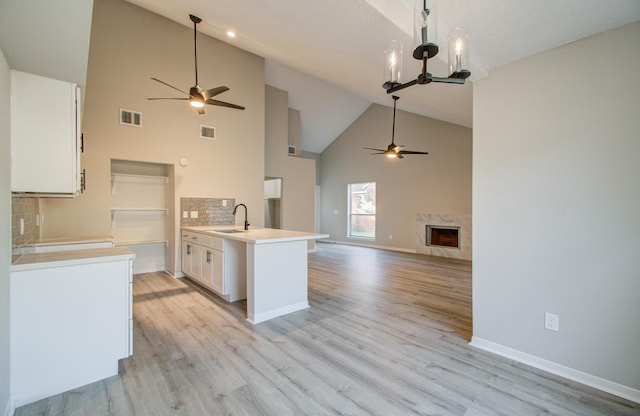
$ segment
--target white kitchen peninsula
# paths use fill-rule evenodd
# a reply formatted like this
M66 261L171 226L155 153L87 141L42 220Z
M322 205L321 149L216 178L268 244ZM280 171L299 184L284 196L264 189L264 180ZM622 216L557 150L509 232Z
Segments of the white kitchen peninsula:
M132 262L135 254L124 247L116 247L26 254L15 257L10 269L10 343L11 387L14 404L19 406L91 383L118 374L118 360L132 355Z
M182 228L183 230L245 243L246 269L235 278L246 278L247 320L255 324L309 307L308 300L307 240L327 238L328 234L321 234L266 228L249 229L245 231L223 226L194 226Z

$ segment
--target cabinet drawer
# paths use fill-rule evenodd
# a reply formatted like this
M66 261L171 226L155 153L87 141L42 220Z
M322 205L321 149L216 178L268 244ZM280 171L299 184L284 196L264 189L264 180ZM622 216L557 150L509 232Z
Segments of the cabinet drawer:
M215 250L223 251L223 246L224 246L223 242L224 240L223 238L206 235L201 235L201 240L200 238L201 244L202 244L209 248L211 248Z
M184 231L182 233L182 238L184 242L186 242L197 243L202 244L201 239L202 235L195 233Z

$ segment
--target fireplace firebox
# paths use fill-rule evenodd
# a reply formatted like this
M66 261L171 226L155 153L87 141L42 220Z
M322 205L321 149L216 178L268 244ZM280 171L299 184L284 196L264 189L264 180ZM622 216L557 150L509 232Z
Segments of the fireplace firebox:
M451 248L460 248L459 242L460 244L459 233L460 227L452 226L426 225L426 246L437 246Z

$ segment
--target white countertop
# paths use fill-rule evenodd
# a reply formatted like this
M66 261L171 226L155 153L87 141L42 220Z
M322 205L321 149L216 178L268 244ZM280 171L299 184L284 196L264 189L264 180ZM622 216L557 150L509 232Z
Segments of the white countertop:
M106 248L75 250L25 254L16 259L9 269L10 272L48 268L55 267L62 267L82 264L86 264L134 259L136 255L126 247L113 247L111 248Z
M329 234L321 234L305 232L267 228L251 228L245 231L242 227L225 225L219 225L217 226L192 226L182 227L182 230L211 235L218 237L254 244L259 244L278 243L290 241L296 241L320 239L329 237ZM241 232L228 233L217 231L218 230L237 230Z

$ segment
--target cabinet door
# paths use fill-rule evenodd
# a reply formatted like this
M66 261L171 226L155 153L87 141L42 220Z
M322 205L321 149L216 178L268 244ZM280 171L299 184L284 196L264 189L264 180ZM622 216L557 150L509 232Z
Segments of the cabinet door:
M205 248L197 244L189 243L192 247L191 254L191 275L198 280L201 281L203 280L202 275L202 264L204 255Z
M212 285L213 289L223 295L226 295L224 280L224 260L223 252L216 250L212 250L213 254L213 268Z
M10 113L11 163L11 191L16 192L25 192L66 196L74 196L78 189L78 145L79 141L78 90L75 84L11 70Z
M192 250L193 244L183 240L182 242L181 253L182 272L188 275L192 275L192 262L193 254Z
M202 283L209 287L213 288L214 264L214 250L210 248L205 247L203 248L202 265Z

